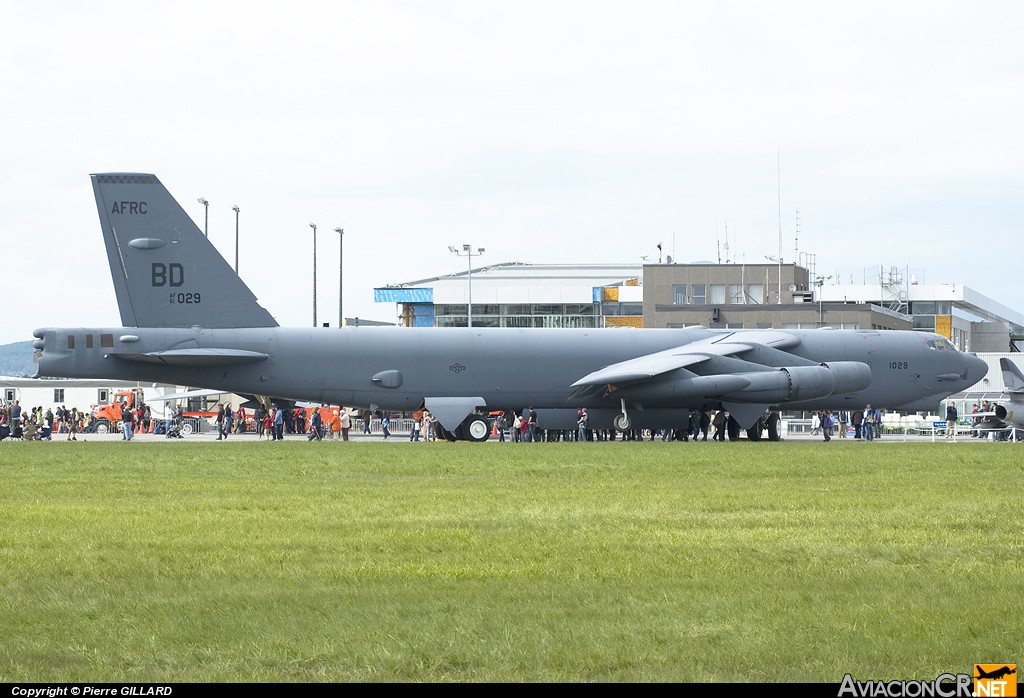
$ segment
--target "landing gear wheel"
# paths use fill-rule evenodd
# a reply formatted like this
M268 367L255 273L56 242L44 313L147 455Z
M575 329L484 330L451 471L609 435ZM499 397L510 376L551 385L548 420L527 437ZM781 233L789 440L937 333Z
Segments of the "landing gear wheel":
M760 441L762 436L762 431L764 424L763 418L760 418L751 428L746 430L748 441Z
M781 419L778 412L771 412L767 419L768 440L775 442L780 441L781 436L780 433L780 425Z
M625 432L629 430L631 426L631 421L625 413L620 413L613 418L612 424L615 429L621 432Z
M484 417L478 416L470 416L461 425L460 429L465 439L475 442L482 442L487 440L490 435L491 430L488 422Z
M441 437L450 442L454 442L457 441L457 436L452 432L439 425L438 427Z

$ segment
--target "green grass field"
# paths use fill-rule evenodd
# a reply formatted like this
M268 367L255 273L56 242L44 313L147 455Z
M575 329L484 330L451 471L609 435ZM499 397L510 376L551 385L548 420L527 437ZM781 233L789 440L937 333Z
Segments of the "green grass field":
M817 442L753 443L429 444L291 443L1 443L0 458L0 682L129 682L495 682L839 682L846 672L858 679L932 679L942 672L968 673L975 662L1021 662L1023 473L1020 446L988 443L854 443L832 448Z

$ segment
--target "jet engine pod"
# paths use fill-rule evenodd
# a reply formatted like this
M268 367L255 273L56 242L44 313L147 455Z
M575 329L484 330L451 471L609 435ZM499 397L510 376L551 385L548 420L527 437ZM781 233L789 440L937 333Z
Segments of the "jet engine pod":
M676 400L709 396L716 396L741 390L751 384L747 378L733 375L719 374L704 376L688 375L690 376L674 380L654 380L619 387L613 395L621 399L645 401L656 400Z
M810 400L831 395L834 387L832 371L820 365L782 368L775 370L753 373L739 374L750 381L750 385L746 388L725 397L731 400L769 404L776 404L792 401Z
M1024 415L1015 409L1012 403L1008 405L999 404L995 406L994 411L996 418L1009 425L1020 426L1024 420Z
M851 361L824 362L822 365L831 371L834 381L833 394L845 394L866 390L871 384L871 371L869 366L863 362Z

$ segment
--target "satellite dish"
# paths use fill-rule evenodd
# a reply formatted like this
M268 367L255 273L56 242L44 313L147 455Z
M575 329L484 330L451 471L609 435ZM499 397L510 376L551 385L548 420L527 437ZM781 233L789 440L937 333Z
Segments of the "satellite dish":
M796 285L791 283L789 286L789 290L790 292L794 292L797 290L797 286Z

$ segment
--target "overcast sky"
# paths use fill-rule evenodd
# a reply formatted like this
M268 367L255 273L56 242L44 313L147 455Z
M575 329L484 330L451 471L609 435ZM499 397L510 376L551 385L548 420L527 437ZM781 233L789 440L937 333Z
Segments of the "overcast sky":
M798 2L570 1L510 2L427 0L416 2L18 2L2 0L0 100L0 213L4 310L0 343L30 339L34 327L120 325L88 175L103 171L155 173L202 228L201 196L209 200L210 238L233 263L235 205L240 206L241 276L281 325L311 325L312 229L318 224L319 321L338 322L338 226L344 235L344 315L392 321L396 307L372 302L374 286L464 271L467 263L447 250L465 243L487 248L478 264L518 261L536 263L612 263L657 260L657 243L677 261L762 262L782 250L784 261L811 254L819 272L859 282L877 268L906 268L926 283L961 282L1015 309L1024 310L1021 251L1024 226L1024 2Z

